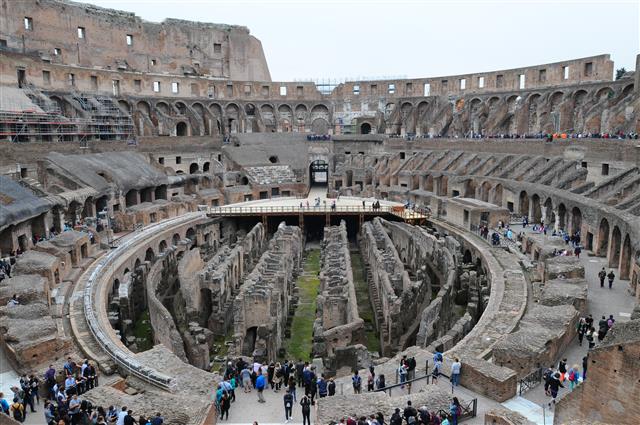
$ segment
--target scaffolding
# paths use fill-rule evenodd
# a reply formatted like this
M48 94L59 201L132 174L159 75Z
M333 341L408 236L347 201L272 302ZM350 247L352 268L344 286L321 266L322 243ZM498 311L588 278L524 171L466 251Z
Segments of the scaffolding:
M102 96L89 96L78 93L72 93L71 97L82 111L83 118L72 118L64 116L59 104L32 87L23 87L24 94L33 102L33 108L14 111L0 111L0 138L14 142L80 142L82 146L87 146L89 142L100 140L124 140L130 143L135 142L135 132L131 115L122 110L111 98Z

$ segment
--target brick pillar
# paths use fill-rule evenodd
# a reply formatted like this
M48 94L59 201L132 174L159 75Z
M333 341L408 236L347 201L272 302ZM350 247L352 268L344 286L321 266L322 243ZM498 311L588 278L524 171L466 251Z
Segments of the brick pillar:
M639 53L636 57L636 62L634 78L634 90L636 93L640 93L640 55Z

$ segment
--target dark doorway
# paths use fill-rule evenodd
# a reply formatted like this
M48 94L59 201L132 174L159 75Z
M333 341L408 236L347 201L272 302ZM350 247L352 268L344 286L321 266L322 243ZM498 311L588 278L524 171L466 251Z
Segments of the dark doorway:
M321 160L316 160L311 163L309 168L310 176L310 186L326 186L328 182L328 171L329 173L328 165L325 161Z
M360 128L361 131L359 132L362 134L370 134L371 132L371 125L368 123L363 123Z
M188 131L187 124L184 122L179 122L176 126L176 136L186 136L188 135Z
M25 69L17 69L17 73L18 85L19 88L23 88L26 84L26 73Z

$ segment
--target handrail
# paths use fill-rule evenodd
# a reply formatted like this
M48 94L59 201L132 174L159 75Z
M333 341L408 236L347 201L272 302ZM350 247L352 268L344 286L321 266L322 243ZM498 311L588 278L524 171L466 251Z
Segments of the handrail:
M96 297L94 293L98 288L103 278L109 275L108 271L112 266L115 260L123 255L130 248L140 242L146 241L149 232L154 233L158 229L184 224L196 218L202 218L200 213L192 213L160 222L150 226L142 231L135 233L130 239L123 241L120 245L103 256L94 267L85 283L83 293L84 315L89 329L95 340L113 361L131 374L164 390L173 391L176 386L173 378L153 368L145 366L131 356L131 352L123 349L113 342L107 331L98 318L95 307Z
M524 377L518 381L518 386L519 396L523 396L521 395L530 389L531 389L537 385L542 382L544 373L544 368L538 368Z
M429 214L426 210L420 209L407 209L402 207L381 205L378 209L368 205L364 207L359 205L335 206L327 205L311 206L313 205L305 206L307 205L299 206L290 205L288 206L221 206L208 208L207 213L215 215L240 215L245 214L252 215L276 213L296 213L300 214L309 213L321 213L328 214L349 212L350 213L379 213L392 214L404 218L428 218Z

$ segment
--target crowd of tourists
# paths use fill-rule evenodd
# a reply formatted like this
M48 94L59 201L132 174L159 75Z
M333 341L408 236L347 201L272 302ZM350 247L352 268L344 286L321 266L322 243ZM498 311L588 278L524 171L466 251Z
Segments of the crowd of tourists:
M105 409L101 406L93 406L91 402L80 398L84 393L98 386L99 380L96 367L88 359L77 363L69 357L59 373L52 364L41 377L34 374L21 376L18 384L10 387L11 395L0 392L0 404L2 413L10 416L19 422L25 422L27 416L38 413L39 406L42 400L42 414L46 425L149 425L163 425L164 419L160 413L148 418L143 416L133 417L133 411L125 406L118 408L111 406ZM45 389L45 394L40 393L41 389Z
M388 136L391 138L401 138L405 140L410 141L425 139L432 139L447 138L456 139L460 138L473 139L543 139L549 142L556 140L577 139L589 138L598 139L633 140L638 140L638 132L632 132L626 133L618 130L618 132L608 133L609 132L601 133L582 132L574 133L546 133L542 132L526 134L508 133L502 133L488 134L471 132L461 136L455 135L451 136L447 135L433 134L424 135L408 134L403 135L397 134L392 134Z
M331 139L331 135L324 134L320 135L316 134L310 134L306 136L307 141L330 141Z

